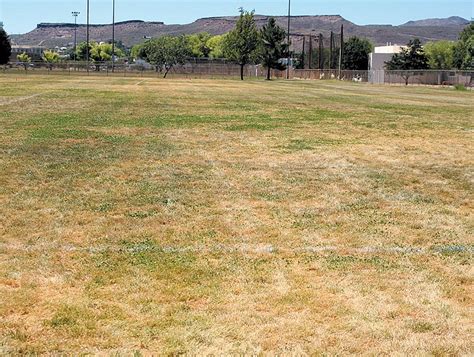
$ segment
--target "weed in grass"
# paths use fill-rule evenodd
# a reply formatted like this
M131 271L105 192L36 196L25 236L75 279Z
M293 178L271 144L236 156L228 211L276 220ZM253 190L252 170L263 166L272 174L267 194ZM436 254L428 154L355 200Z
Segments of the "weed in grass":
M431 323L424 321L418 321L411 324L411 330L416 333L425 333L433 331L435 328Z
M458 91L467 91L467 90L466 86L461 84L458 84L454 86L454 89Z
M142 211L128 212L126 215L131 218L142 219L143 219L155 216L157 213L157 211L155 210L150 210L148 211Z
M73 337L77 337L85 335L89 335L93 334L96 328L96 322L88 310L71 305L63 305L57 309L51 320L47 321L47 325L56 330L60 330Z
M251 123L247 124L237 124L231 125L226 128L229 131L264 131L271 130L276 128L276 124L268 123Z
M366 258L362 258L354 256L350 256L336 255L333 254L326 258L326 264L329 269L341 270L346 271L351 269L370 268L374 268L377 270L382 271L391 269L395 269L396 265L389 261L383 258L376 256Z

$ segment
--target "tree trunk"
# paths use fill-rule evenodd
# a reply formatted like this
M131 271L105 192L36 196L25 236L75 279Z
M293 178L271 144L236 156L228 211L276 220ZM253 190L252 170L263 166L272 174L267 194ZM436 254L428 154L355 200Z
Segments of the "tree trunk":
M241 79L243 82L244 78L244 66L246 65L242 64L240 66L240 73Z
M164 77L162 78L166 79L169 72L171 68L165 68L165 69Z
M265 79L270 80L271 80L271 69L269 66L267 69L267 78Z

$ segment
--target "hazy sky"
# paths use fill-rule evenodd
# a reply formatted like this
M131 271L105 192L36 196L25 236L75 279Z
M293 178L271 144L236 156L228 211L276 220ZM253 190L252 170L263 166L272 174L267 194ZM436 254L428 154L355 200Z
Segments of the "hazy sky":
M293 15L315 15L338 14L358 24L400 24L410 20L435 17L447 17L456 15L469 19L473 17L474 7L474 0L324 0L292 0ZM134 19L145 20L163 21L168 24L175 23L187 23L201 17L225 15L235 15L239 6L250 10L254 9L258 14L283 15L287 13L288 0L144 0L116 0L117 12L117 21ZM85 23L86 0L0 0L0 21L4 21L5 29L10 33L22 33L30 31L40 22L72 22L71 11L81 11L79 22ZM91 23L111 23L111 8L112 0L91 0Z

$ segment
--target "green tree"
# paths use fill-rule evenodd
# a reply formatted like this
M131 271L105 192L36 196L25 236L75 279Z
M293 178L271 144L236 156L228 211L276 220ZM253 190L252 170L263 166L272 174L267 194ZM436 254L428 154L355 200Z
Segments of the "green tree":
M42 58L44 62L46 62L48 65L49 70L52 70L53 66L53 64L59 62L60 57L58 53L53 51L44 51L43 54Z
M244 67L254 59L259 39L259 35L254 17L254 11L248 12L241 9L240 16L235 28L226 36L224 43L224 54L226 58L240 65L240 75L242 81L244 78Z
M373 45L369 40L361 38L355 36L348 39L344 44L344 54L342 64L344 69L351 70L368 70L369 55L373 49Z
M164 73L164 78L166 78L170 70L177 65L184 65L186 61L192 54L189 44L185 36L174 37L170 36L164 36L156 39L148 40L144 45L144 49L145 59L151 64L155 66L156 70Z
M130 57L135 60L138 59L145 59L146 57L145 49L145 45L146 44L142 43L133 46L130 52Z
M414 39L409 42L406 48L405 48L399 53L394 55L390 61L385 63L388 70L397 70L404 71L400 74L405 80L405 84L408 85L410 76L414 75L413 70L422 70L429 69L428 59L426 55L419 39Z
M454 50L456 43L449 41L439 41L435 42L430 42L425 45L424 49L428 58L429 67L432 69L439 69L448 70L453 68L453 62Z
M193 57L208 58L212 49L208 46L208 42L212 37L209 33L203 32L198 34L188 35L187 40L191 49Z
M457 43L454 49L453 60L454 67L460 69L474 69L474 21L468 26L466 27L460 35L459 41Z
M259 57L262 64L267 70L267 80L271 80L271 70L275 69L283 70L287 67L279 61L286 56L288 51L288 46L285 42L286 34L285 30L277 25L275 18L271 17L266 25L264 25L260 32Z
M96 63L96 71L100 71L100 63L105 62L112 60L112 53L113 49L112 44L108 43L100 43L102 44L93 43L92 47L90 51L90 59ZM115 48L115 57L122 57L124 54L120 48Z
M11 45L10 40L6 32L1 28L0 29L0 65L4 65L8 63L11 55Z
M224 58L224 55L223 48L226 35L218 35L212 37L208 40L206 45L210 50L209 57L213 59L222 58Z
M82 42L78 44L76 50L76 59L79 61L86 61L87 59L87 42ZM89 57L93 46L98 44L94 42L90 42L89 45Z
M24 68L26 72L28 68L28 66L31 62L31 58L28 54L24 53L17 55L17 60L22 64Z

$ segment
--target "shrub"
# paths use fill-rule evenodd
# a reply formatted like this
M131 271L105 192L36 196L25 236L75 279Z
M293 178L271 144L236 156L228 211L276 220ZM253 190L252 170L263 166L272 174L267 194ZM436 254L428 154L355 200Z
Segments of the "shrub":
M458 84L454 86L455 90L462 91L466 91L467 89L465 85L461 84Z

